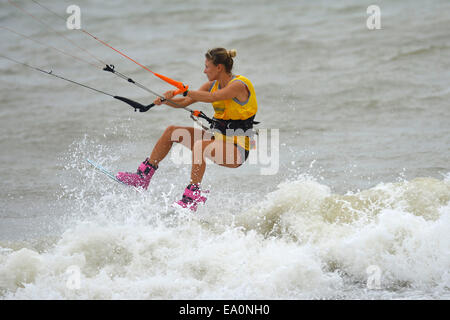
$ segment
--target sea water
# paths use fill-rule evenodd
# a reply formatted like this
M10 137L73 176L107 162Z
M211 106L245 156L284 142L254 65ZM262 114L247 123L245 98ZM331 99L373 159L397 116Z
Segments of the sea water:
M190 161L179 161L183 150L176 146L161 164L148 190L141 194L118 184L93 169L85 159L93 159L114 172L121 170L134 171L147 156L166 127L170 125L193 126L188 112L161 105L141 114L119 101L0 58L0 88L0 298L6 299L450 299L450 123L450 18L448 1L414 1L365 3L358 1L161 1L114 1L103 3L80 1L81 27L153 70L198 88L207 80L203 72L205 51L216 46L237 50L233 73L247 76L254 84L258 102L259 137L247 163L235 170L208 163L202 186L210 190L207 203L194 214L173 211L170 204L179 199L190 178ZM45 26L7 2L0 3L0 24L48 45L42 45L1 29L0 53L116 95L124 96L148 105L155 96L105 72L48 47L52 46L98 65L97 61L59 34L160 94L173 88L130 61L82 33L68 29L64 21L29 0L16 3L52 27ZM66 18L70 1L44 1L44 5ZM368 8L372 3L379 8L379 28L369 28L373 13ZM191 105L211 116L214 109L206 103Z

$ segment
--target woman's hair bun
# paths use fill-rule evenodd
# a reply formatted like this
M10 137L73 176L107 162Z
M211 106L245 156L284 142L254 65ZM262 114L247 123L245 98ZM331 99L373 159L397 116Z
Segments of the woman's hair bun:
M228 55L232 58L234 58L237 54L237 53L236 49L232 49L228 51Z
M231 73L233 65L233 59L236 55L236 53L237 53L235 49L228 50L224 48L221 47L208 50L205 55L206 59L210 60L216 67L220 64L224 65L227 73Z

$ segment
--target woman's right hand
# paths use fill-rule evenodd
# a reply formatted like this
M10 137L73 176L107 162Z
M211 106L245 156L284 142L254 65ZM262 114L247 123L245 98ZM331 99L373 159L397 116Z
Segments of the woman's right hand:
M153 103L156 105L160 105L164 103L168 100L172 99L174 95L173 96L173 91L168 91L164 93L164 99L160 98L162 97L157 97L154 101Z
M160 105L164 103L163 102L161 98L159 97L158 97L152 102L156 105Z

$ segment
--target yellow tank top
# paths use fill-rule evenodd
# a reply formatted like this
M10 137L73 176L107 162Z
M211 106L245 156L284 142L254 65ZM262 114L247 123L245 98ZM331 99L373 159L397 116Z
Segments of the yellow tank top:
M245 77L240 75L236 75L230 82L236 81L240 81L244 83L247 87L249 92L249 96L247 101L241 102L235 98L227 100L217 101L212 103L213 107L215 111L214 117L218 119L227 120L245 120L256 114L257 110L257 102L255 93L254 88L251 82ZM218 81L214 81L210 89L211 93L221 89Z
M213 118L225 120L245 120L255 115L257 111L257 102L253 84L245 77L237 74L229 83L236 81L240 81L244 83L248 89L249 95L248 100L242 102L233 97L233 99L217 101L212 103L215 113ZM214 132L215 138L218 139L231 142L240 146L246 150L250 150L250 138L247 136L226 136L218 132ZM218 81L214 81L210 89L211 93L221 89Z

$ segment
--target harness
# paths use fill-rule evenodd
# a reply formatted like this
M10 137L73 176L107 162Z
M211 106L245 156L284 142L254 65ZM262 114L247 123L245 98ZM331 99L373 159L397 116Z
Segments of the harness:
M245 120L225 120L214 118L209 118L206 114L201 111L197 111L191 112L191 119L199 123L204 130L209 131L219 131L221 134L226 135L231 133L231 136L235 135L233 131L242 130L247 136L251 136L254 134L258 135L258 130L252 130L254 125L258 124L261 122L254 121L255 115ZM203 125L198 119L199 118L205 119L210 125L209 128Z

